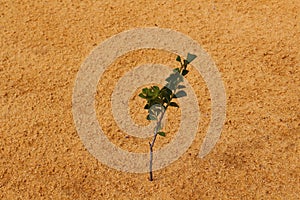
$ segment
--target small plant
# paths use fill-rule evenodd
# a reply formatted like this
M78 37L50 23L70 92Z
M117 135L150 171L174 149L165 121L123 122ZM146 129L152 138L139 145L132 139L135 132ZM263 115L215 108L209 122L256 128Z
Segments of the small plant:
M147 120L156 120L156 125L154 129L154 133L153 137L152 142L149 142L150 151L149 180L153 182L153 174L152 170L153 160L153 149L156 139L158 135L165 137L166 133L162 131L162 120L167 109L170 106L179 108L179 105L175 102L171 100L182 97L187 96L186 92L183 90L185 86L180 84L184 81L183 77L188 74L189 70L187 70L187 67L197 56L189 53L188 52L187 59L183 59L179 56L175 59L180 63L180 67L174 69L170 76L166 80L167 84L163 87L161 89L157 86L152 86L147 88L143 88L139 96L147 101L147 102L144 108L148 110Z

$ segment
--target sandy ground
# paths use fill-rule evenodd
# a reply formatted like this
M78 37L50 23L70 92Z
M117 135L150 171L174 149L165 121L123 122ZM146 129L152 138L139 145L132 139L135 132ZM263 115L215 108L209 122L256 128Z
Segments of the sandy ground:
M299 159L300 139L300 54L300 21L299 16L300 4L299 0L275 1L179 1L87 1L16 1L2 0L0 4L0 39L1 43L0 62L0 156L0 199L260 199L300 199L300 163ZM200 123L196 139L186 153L178 160L167 167L154 173L155 180L151 182L147 181L148 174L135 174L119 172L101 163L86 150L76 131L72 114L72 94L76 75L83 61L95 47L106 39L120 32L138 27L156 27L173 29L188 35L199 43L212 57L220 71L225 85L227 98L227 118L219 141L211 153L203 159L197 158L210 118L205 116ZM127 54L116 60L99 83L96 99L97 116L109 138L114 143L124 149L135 152L147 152L149 139L126 138L116 125L109 110L110 102L109 97L117 80L127 71L138 64L150 62L174 64L175 55L163 51L143 50ZM201 112L206 116L210 116L210 104L209 93L200 75L192 72L187 76L196 92ZM177 118L181 113L170 109L170 124L165 128L168 133L167 138L159 138L157 149L169 142L178 124ZM144 114L141 110L142 100L133 96L130 105L132 116L137 123L145 124Z

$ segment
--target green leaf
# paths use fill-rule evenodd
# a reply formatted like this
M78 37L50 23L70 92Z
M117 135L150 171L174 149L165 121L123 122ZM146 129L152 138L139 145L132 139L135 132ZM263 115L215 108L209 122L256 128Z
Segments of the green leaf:
M146 119L148 120L152 120L150 118L150 115L147 115Z
M146 118L148 120L156 120L156 117L152 115L148 114Z
M188 60L184 60L184 68L186 68L189 63L189 61Z
M164 132L159 132L156 134L160 134L158 135L165 137L166 135L166 133Z
M159 87L157 86L152 86L153 90L156 91L158 90L159 92Z
M164 97L172 95L173 91L172 93L172 90L165 86L164 86L161 91L162 96Z
M141 92L138 96L145 99L148 98L142 93Z
M182 75L180 74L178 74L178 80L177 78L178 82L176 85L178 85L178 83L183 82L183 78L184 79Z
M148 88L147 95L152 98L154 95L154 91L149 89Z
M177 72L172 74L164 80L168 81L166 82L171 82L177 79L176 73L179 73Z
M154 94L154 96L157 97L159 95L160 91L159 87L158 86L154 86L152 87Z
M149 112L148 110L149 115L155 115L154 111L153 110L153 105L149 110Z
M177 103L173 102L172 103L171 101L170 106L179 108L179 105Z
M149 89L147 88L143 88L142 91L143 94L147 95L147 93Z
M187 93L185 91L181 90L182 91L178 91L175 95L174 98L179 98L187 96Z
M165 95L163 99L164 101L162 102L166 103L169 103L171 99L172 98L168 95L166 95L166 97Z
M147 96L146 99L147 99L147 103L148 103L152 100L152 96Z
M180 70L179 68L176 68L172 71L176 73L177 71L179 74Z
M178 84L177 89L183 89L187 87L183 85L179 85Z
M177 56L176 61L181 62L181 57L179 56Z
M190 64L197 56L196 55L188 53L187 58L187 60Z
M157 97L151 101L151 106L156 104L161 105L163 104L163 100L158 97Z
M182 74L184 77L187 73L188 75L189 70L184 69L182 72Z

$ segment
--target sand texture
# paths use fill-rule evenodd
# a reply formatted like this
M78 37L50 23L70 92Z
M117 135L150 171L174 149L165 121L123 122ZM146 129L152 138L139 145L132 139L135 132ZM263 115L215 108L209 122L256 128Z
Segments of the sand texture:
M0 5L0 138L0 199L197 199L300 199L300 36L300 0L275 1L241 1L213 1L178 0L172 1L121 0L107 1L21 1L1 0ZM113 35L139 27L154 27L171 29L189 36L199 43L211 57L220 71L226 92L226 119L220 139L214 149L203 159L198 158L198 154L209 124L211 112L211 101L209 91L202 77L192 67L187 79L195 91L201 113L201 118L196 138L188 150L177 160L165 168L154 172L154 182L149 182L147 173L127 173L115 170L100 162L88 152L77 133L72 113L72 95L77 73L84 61L94 48ZM105 133L112 143L125 150L138 153L148 153L150 137L145 139L128 136L117 125L111 112L111 97L114 87L119 79L136 66L148 63L160 63L172 67L176 66L176 55L162 50L148 49L130 52L116 59L105 72L98 84L95 105L97 118ZM155 148L158 149L169 143L178 129L181 110L173 108L168 111L169 118L165 128L168 137L159 137ZM145 119L146 111L142 109L144 101L137 96L141 88L137 88L129 104L131 117L137 124L144 125L148 123Z

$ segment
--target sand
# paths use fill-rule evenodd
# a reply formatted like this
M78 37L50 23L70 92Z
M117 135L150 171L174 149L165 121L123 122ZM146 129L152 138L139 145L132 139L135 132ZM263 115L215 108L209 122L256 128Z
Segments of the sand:
M300 2L296 0L280 1L179 1L79 1L0 1L0 39L1 43L0 64L0 199L262 199L300 199L300 162L299 158L300 140L300 44L300 21L299 16ZM95 47L111 36L138 27L151 27L168 28L185 34L197 41L213 59L221 74L226 92L227 108L226 119L220 139L214 149L203 159L198 158L199 149L207 130L211 113L209 92L201 76L192 70L187 77L194 89L198 99L202 116L196 138L188 150L176 161L167 167L154 172L154 182L149 182L147 173L127 173L118 171L103 164L88 152L77 133L72 114L72 94L77 73L84 61ZM119 129L108 109L111 105L110 96L117 81L128 71L139 64L148 63L164 63L171 66L176 65L175 55L164 51L156 50L139 50L120 57L110 66L99 83L96 98L97 118L108 138L119 147L132 152L148 152L148 143L151 138L144 139L129 137ZM167 138L158 138L156 149L158 149L170 142L178 127L181 110L170 109L170 119L165 129ZM148 124L144 117L146 113L142 108L144 102L136 96L138 89L129 104L132 119L140 124Z

